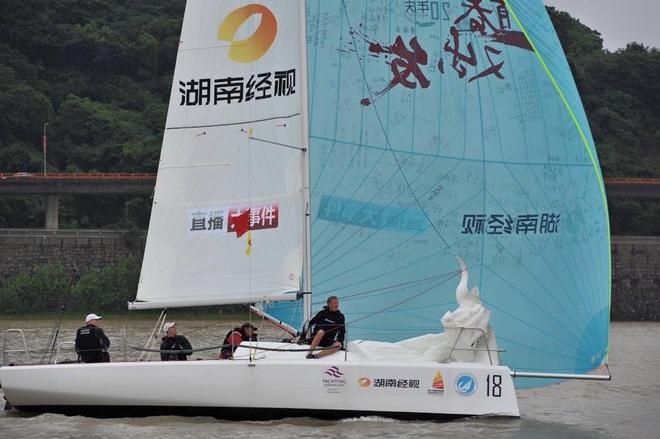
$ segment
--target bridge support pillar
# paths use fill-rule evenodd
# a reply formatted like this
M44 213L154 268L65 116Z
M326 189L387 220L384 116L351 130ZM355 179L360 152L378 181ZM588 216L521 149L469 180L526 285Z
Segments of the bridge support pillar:
M46 209L45 228L48 229L59 229L59 205L60 195L56 194L47 195Z

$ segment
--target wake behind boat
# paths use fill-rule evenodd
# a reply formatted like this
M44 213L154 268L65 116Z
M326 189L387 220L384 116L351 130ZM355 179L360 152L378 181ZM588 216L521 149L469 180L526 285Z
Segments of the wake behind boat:
M306 359L306 345L261 342L240 346L233 360L20 366L0 368L0 378L6 398L17 408L99 414L151 412L198 413L222 417L267 418L295 415L330 417L378 414L395 417L443 419L476 415L519 416L513 377L607 379L587 374L607 361L610 287L609 228L604 188L594 146L571 73L541 0L433 1L430 9L410 7L415 2L365 1L204 1L187 2L140 281L132 310L231 304L255 304L269 321L283 321L302 332L315 307L333 294L339 297L346 315L347 349L319 359ZM450 285L461 276L455 296Z

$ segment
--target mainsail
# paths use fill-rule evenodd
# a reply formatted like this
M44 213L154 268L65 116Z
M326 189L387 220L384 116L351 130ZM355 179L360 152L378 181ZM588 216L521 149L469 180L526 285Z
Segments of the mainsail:
M301 116L303 95L301 85L305 79L301 71L301 38L298 2L262 1L257 4L241 1L195 0L187 3L173 83L146 247L136 302L130 305L135 308L148 308L257 302L263 298L283 299L282 293L300 290L303 254L303 162Z
M313 291L316 303L322 303L329 294L338 295L347 318L349 339L395 341L441 330L440 317L455 306L454 290L460 276L456 257L463 258L470 268L471 286L478 286L483 304L492 311L490 323L496 331L503 363L513 368L551 372L583 373L602 365L608 350L610 281L609 225L603 182L586 116L563 51L541 0L343 1L308 0L308 8Z

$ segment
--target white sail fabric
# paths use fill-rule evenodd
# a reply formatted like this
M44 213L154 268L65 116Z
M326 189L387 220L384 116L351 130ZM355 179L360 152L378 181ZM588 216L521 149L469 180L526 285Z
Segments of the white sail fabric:
M367 359L374 360L434 361L443 363L448 362L474 362L488 364L499 364L495 334L489 323L491 312L483 306L480 300L478 287L468 288L468 269L463 260L459 260L461 267L461 280L456 290L456 300L459 306L456 310L446 312L441 320L444 330L442 334L428 334L400 341L396 343L365 341L358 341L350 343L348 348L350 352L356 353Z
M301 85L304 79L300 61L300 19L298 2L264 1L257 3L240 1L195 0L187 3L169 106L150 223L137 298L131 308L148 308L256 302L265 297L276 300L284 292L299 291L302 266L303 213L302 182ZM249 208L250 232L237 238L238 216Z

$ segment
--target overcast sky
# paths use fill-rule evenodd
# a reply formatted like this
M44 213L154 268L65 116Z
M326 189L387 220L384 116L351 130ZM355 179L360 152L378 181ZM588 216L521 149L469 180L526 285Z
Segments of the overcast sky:
M624 47L629 42L634 41L641 42L648 46L660 47L660 0L544 0L546 4L567 12L589 27L600 32L604 42L604 46L611 51Z

